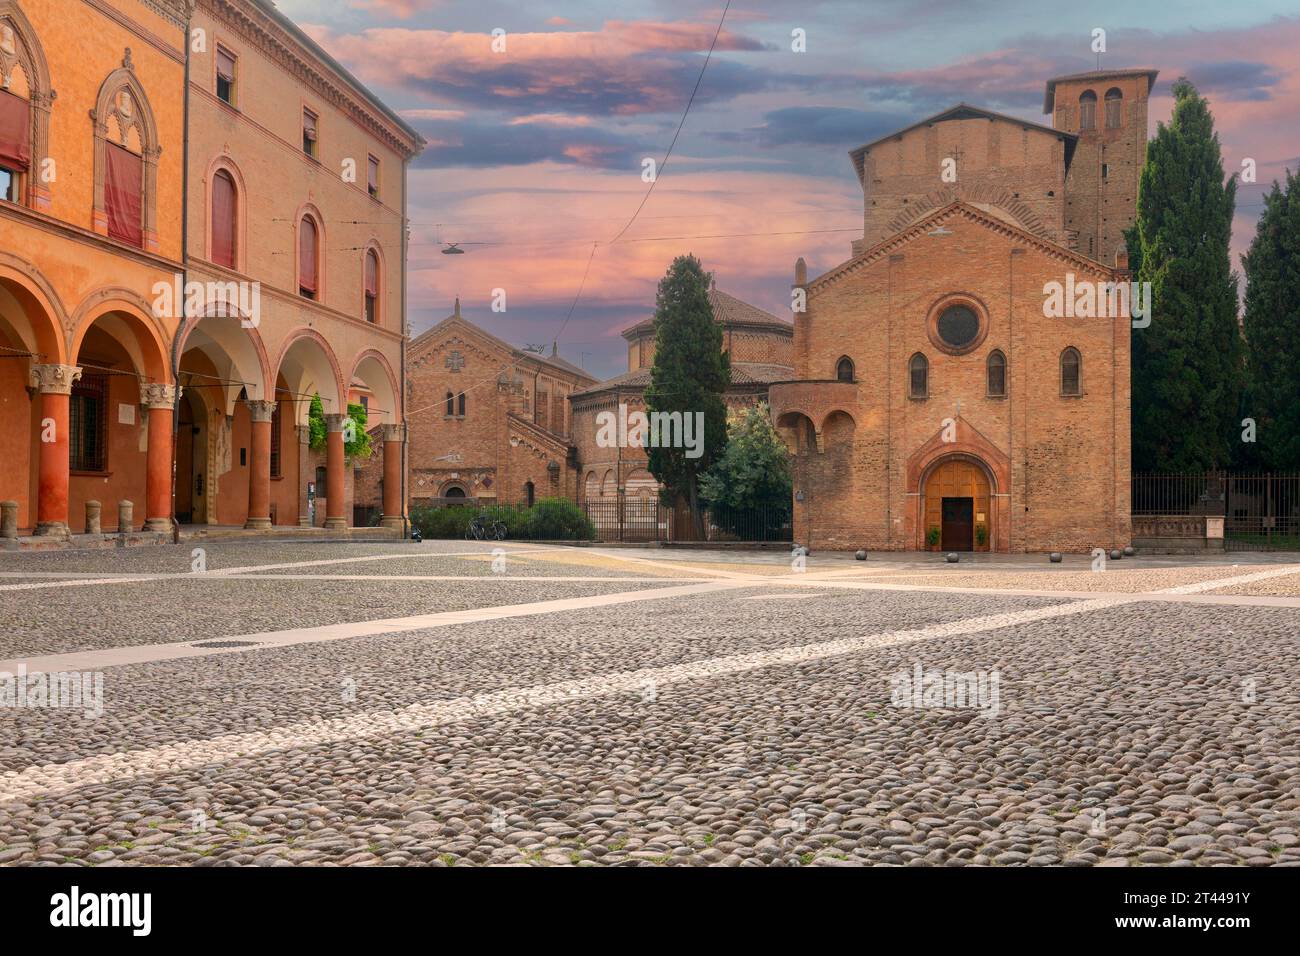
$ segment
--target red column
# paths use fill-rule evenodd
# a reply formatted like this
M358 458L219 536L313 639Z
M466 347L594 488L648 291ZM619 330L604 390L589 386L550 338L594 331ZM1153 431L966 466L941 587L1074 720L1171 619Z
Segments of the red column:
M173 457L173 417L176 394L175 386L158 383L141 384L141 403L147 408L148 422L148 439L144 531L166 532L171 530L171 508Z
M271 527L270 510L270 471L271 429L276 402L268 401L248 401L251 429L250 445L249 504L245 529L266 529Z
M343 529L349 526L344 514L345 500L345 475L344 428L349 416L338 414L330 414L325 416L327 431L326 464L326 486L327 506L325 527L329 529Z
M32 365L31 382L40 395L40 420L37 427L39 437L37 516L34 533L38 535L68 536L69 486L69 412L71 386L82 375L79 367L63 365Z
M381 526L402 529L404 512L402 497L402 457L404 426L387 424L381 427L383 443L383 494Z

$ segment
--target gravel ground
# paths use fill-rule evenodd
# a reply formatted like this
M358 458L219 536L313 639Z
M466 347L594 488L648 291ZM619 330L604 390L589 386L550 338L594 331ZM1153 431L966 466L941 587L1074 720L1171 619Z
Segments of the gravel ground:
M1134 601L1118 604L987 594L805 590L776 582L705 594L411 632L107 669L106 712L94 721L67 710L0 710L0 792L18 795L0 806L0 864L21 865L868 865L1300 865L1300 619L1295 608ZM147 628L172 627L188 637L349 620L636 589L646 585L483 581L460 582L205 581L0 592L14 640L34 641L38 652L133 643ZM997 674L997 715L966 707L899 707L892 686L916 668ZM58 778L43 765L134 766L101 783L88 773L31 796L16 781ZM917 630L905 643L858 644L833 656L779 658L789 648ZM317 557L382 552L383 545L316 546ZM425 705L451 719L392 721ZM586 680L577 699L536 693ZM638 675L680 666L679 675L646 686ZM495 694L496 710L465 708L461 700ZM231 551L224 556L251 565L276 559ZM974 575L986 586L1007 570L990 567ZM140 568L131 554L115 562L119 573ZM756 665L734 663L743 654L761 654ZM331 739L325 728L354 728Z

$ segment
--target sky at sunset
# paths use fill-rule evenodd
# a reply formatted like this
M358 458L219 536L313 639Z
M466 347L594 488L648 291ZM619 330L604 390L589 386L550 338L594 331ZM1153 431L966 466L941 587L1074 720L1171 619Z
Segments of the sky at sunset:
M1152 67L1161 70L1151 101L1151 128L1170 115L1172 81L1184 74L1211 100L1229 173L1248 156L1257 162L1259 183L1239 187L1234 262L1249 242L1267 183L1300 163L1300 0L1260 0L1251 4L1137 0L1073 3L966 0L806 0L802 4L744 0L733 5L676 147L636 222L612 245L645 196L641 161L664 157L714 35L723 5L675 0L497 2L483 0L280 0L279 6L425 136L429 145L410 170L410 314L414 334L444 318L459 295L464 315L514 344L559 342L562 354L603 378L626 370L621 329L652 314L656 284L674 255L692 251L716 274L719 287L787 318L794 259L804 255L814 276L843 261L862 229L862 197L846 151L961 101L1050 125L1041 111L1046 78L1095 68L1091 30L1107 30L1103 68ZM791 32L806 30L807 52L791 51ZM492 29L506 30L506 52L492 52ZM505 289L507 311L491 312L492 293ZM465 256L440 255L445 242L462 242ZM561 334L586 270L585 288Z

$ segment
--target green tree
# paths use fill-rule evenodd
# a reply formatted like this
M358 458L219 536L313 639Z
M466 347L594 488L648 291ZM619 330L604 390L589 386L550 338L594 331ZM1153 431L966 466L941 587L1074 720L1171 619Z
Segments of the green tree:
M730 383L729 359L722 352L722 328L715 319L708 296L711 278L692 254L675 258L658 286L655 317L656 349L650 384L644 394L648 412L680 413L695 422L697 413L703 413L703 433L694 437L703 447L660 447L648 449L649 470L661 484L665 503L689 505L697 531L702 537L703 521L699 501L699 480L726 447L726 409L723 396Z
M1255 419L1257 435L1254 446L1242 442L1242 461L1281 471L1300 471L1300 178L1287 170L1285 188L1274 182L1256 227L1256 235L1242 260L1246 281L1244 324L1249 395L1242 415Z
M364 459L370 457L372 450L370 434L365 430L369 415L363 405L348 403L348 414L353 422L353 428L345 429L345 436L352 435L351 440L345 440L344 451L347 458ZM327 431L322 402L319 394L314 394L309 407L309 447L313 450L320 451L326 447Z
M792 481L788 450L770 421L770 410L765 402L734 413L728 420L728 441L725 449L700 482L701 495L713 510L713 521L730 531L757 535L765 539L775 534L790 518L792 506Z
M1237 277L1230 267L1229 246L1236 187L1235 177L1225 180L1219 142L1207 102L1185 78L1173 84L1175 103L1170 124L1160 123L1155 138L1150 141L1139 184L1136 221L1126 238L1137 280L1151 283L1151 325L1132 331L1132 460L1136 470L1197 472L1228 466L1239 423L1237 416L1242 380L1242 345L1237 315Z

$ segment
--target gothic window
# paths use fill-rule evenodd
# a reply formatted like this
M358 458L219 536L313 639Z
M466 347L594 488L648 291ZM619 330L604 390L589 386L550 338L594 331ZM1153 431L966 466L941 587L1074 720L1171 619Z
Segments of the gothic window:
M839 382L854 382L854 363L847 357L843 357L837 362L836 373L836 377Z
M156 226L156 188L158 160L161 153L155 120L128 51L121 67L107 77L101 87L94 112L94 204L96 230L118 241L155 252L158 246Z
M53 96L46 59L38 38L19 6L12 0L0 0L0 200L46 208L48 204L48 186L32 173L33 158L48 156L48 125Z

